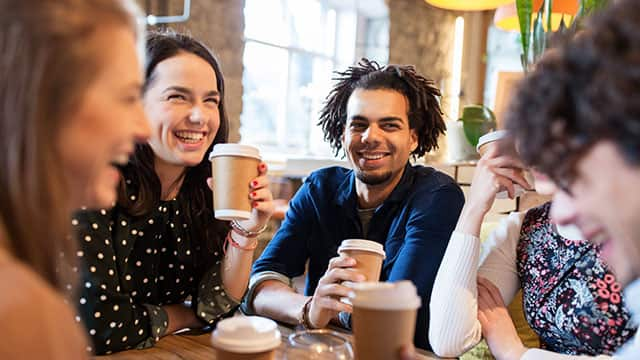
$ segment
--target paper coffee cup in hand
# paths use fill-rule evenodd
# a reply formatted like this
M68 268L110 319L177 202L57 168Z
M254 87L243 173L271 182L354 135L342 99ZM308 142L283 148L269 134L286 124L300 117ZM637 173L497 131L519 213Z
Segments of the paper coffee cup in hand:
M210 154L209 159L212 163L212 176L214 184L213 195L215 218L222 220L245 220L250 218L253 204L249 198L250 182L258 176L258 166L261 161L259 149L251 146L238 144L216 144Z
M366 277L366 281L372 282L379 280L383 261L386 255L382 244L373 241L361 239L347 239L342 241L338 251L339 254L356 259L356 265L351 268L361 273ZM349 298L344 297L339 300L346 304L352 305ZM346 281L341 284L351 288L355 283Z
M517 158L518 156L514 140L506 130L496 130L498 131L491 132L480 137L477 144L476 149L482 157L490 148L496 148L497 155L508 155ZM518 184L514 184L514 197L518 197L526 192L524 188ZM502 187L496 195L496 199L505 199L509 197L508 191ZM522 173L526 180L531 184L532 182L532 177L528 171L522 169Z
M379 279L382 266L382 263L386 256L383 245L374 241L359 239L348 239L343 240L338 250L338 254L350 257L356 260L356 265L352 267L363 274L366 278L366 281L378 281Z

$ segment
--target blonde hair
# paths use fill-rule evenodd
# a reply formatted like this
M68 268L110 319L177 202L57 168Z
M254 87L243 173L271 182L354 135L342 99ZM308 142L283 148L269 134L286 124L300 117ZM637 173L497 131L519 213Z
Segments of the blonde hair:
M31 0L0 0L0 170L0 221L8 238L5 245L13 256L30 266L47 281L60 289L73 278L71 269L75 258L75 241L69 235L71 204L67 204L68 192L72 191L66 183L64 169L59 166L60 158L57 140L71 108L77 107L85 92L103 65L99 48L92 44L93 34L99 29L109 26L128 26L138 39L143 39L139 10L131 0L57 0L53 1Z

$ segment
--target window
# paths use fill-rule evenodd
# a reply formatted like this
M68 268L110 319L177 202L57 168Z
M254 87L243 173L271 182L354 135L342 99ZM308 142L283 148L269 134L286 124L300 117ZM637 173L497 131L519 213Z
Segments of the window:
M343 70L361 56L369 56L385 64L388 57L388 21L383 0L369 1L359 7L357 1L333 0L246 0L244 12L245 18L245 39L243 83L243 111L241 115L241 142L260 146L263 152L302 156L331 156L330 147L324 142L321 129L316 125L319 112L330 89L334 70ZM384 10L374 6L372 11L371 5L380 2ZM365 5L370 9L359 9Z

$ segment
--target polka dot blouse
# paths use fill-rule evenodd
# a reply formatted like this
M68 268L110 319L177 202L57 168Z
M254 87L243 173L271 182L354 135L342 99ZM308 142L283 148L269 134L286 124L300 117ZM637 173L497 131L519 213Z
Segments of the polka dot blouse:
M189 225L180 213L188 208L186 200L179 195L176 199L161 202L153 211L145 216L133 217L118 206L111 210L100 210L96 212L82 211L73 216L72 223L79 237L80 245L77 255L83 264L79 303L79 312L93 341L96 353L103 354L134 348L150 347L164 334L168 325L168 316L161 306L182 303L190 297L195 315L208 324L237 309L238 301L225 294L220 273L222 254L214 252L212 266L198 271L194 265L194 253L202 250L190 240ZM127 180L127 186L131 188L131 182Z

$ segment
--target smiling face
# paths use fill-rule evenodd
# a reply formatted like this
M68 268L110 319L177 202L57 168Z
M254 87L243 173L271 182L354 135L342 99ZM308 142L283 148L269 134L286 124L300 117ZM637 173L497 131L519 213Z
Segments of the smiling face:
M614 271L620 283L624 285L640 277L640 218L640 201L635 192L640 186L640 168L627 164L613 142L607 141L601 141L593 146L582 158L577 164L576 177L570 188L575 206L579 214L593 219L602 224L602 231L589 233L585 232L585 236L596 243L601 244L603 256Z
M90 43L98 49L109 48L109 52L100 52L100 64L98 73L84 92L78 107L68 116L68 120L61 130L58 144L62 164L72 196L70 202L73 207L87 206L92 208L112 206L116 199L116 190L120 176L116 166L126 164L129 156L133 151L135 142L145 141L149 134L149 125L144 113L141 100L142 72L137 54L134 34L127 27L111 25L97 30Z
M221 97L217 85L217 80L215 72L211 65L199 56L186 52L181 52L176 55L166 59L157 64L153 72L150 84L144 96L145 110L150 119L152 130L152 134L149 143L157 158L170 164L186 166L194 166L200 163L203 159L207 150L212 143L220 125L220 118L219 105Z
M405 96L396 91L380 89L374 90L356 89L351 95L347 104L347 117L343 139L343 146L359 181L368 186L395 186L399 181L412 151L417 148L417 137L414 130L410 129L408 117L409 104Z

